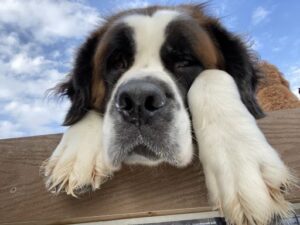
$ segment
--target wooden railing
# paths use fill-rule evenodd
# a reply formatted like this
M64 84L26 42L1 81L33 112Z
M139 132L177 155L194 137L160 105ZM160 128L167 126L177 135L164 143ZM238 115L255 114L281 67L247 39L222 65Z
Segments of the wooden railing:
M0 224L31 224L62 224L108 220L159 215L170 215L184 213L211 211L207 201L207 193L204 181L204 175L197 159L188 167L184 169L178 169L165 165L153 168L137 166L133 167L124 167L121 171L116 173L112 179L103 184L101 189L93 193L88 194L77 199L61 194L57 196L46 192L42 178L39 173L39 168L43 160L49 157L52 151L59 142L61 134L0 140ZM300 109L271 112L267 117L258 121L269 142L278 150L286 164L293 170L296 176L300 177ZM300 203L300 190L296 189L287 198L294 203Z

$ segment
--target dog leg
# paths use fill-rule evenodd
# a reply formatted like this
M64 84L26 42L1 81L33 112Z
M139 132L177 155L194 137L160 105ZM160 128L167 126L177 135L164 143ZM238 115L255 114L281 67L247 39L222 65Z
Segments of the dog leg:
M94 190L100 187L100 186L111 173L111 171L106 167L103 159L102 144L102 118L96 111L89 111L85 116L85 117L75 124L70 127L64 134L59 144L54 151L50 158L43 163L42 169L46 178L46 185L47 189L55 193L59 193L61 191L65 191L66 193L76 197L76 194L79 194L89 190Z
M211 203L222 212L230 224L243 225L266 225L271 222L274 218L287 216L291 211L291 204L285 200L283 194L294 181L293 177L278 155L276 151L271 147L258 127L254 118L249 112L241 100L236 84L231 76L224 71L216 70L208 70L201 73L194 82L188 94L188 101L192 116L192 121L199 149L199 154L204 170Z

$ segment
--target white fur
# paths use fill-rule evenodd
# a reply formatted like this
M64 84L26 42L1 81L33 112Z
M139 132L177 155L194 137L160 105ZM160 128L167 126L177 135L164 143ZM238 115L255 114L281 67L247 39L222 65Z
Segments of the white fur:
M111 171L106 165L103 159L102 142L102 118L96 111L89 111L80 121L70 127L64 134L59 144L51 156L44 164L44 171L46 178L46 187L53 192L66 191L67 194L76 195L75 191L79 191L87 186L91 186L93 190L99 188L101 183L110 175Z
M168 24L177 17L180 16L179 12L168 10L159 10L151 16L139 15L130 15L118 22L125 22L134 30L134 38L136 45L136 52L134 64L132 66L128 71L121 76L116 85L110 99L113 100L118 87L133 78L141 78L148 76L154 77L167 83L174 91L176 100L180 105L180 111L176 113L175 118L174 131L178 129L179 133L175 136L170 137L175 139L182 150L179 155L178 166L185 166L192 160L193 151L190 123L188 114L185 109L177 87L170 74L166 72L160 58L160 49L165 40L165 30ZM105 113L103 130L105 159L108 164L110 164L108 153L110 148L110 144L114 142L115 135L113 130L114 124L113 119L109 113ZM148 165L157 165L162 161L152 161L144 157L136 155L132 155L130 159L126 160L126 163L134 164L138 163ZM109 101L107 107L107 112L112 106L112 101Z
M268 224L274 215L285 216L289 213L290 207L289 203L285 201L282 193L279 187L286 187L290 183L292 178L287 168L282 161L275 150L271 147L258 127L255 120L241 101L237 87L232 77L224 71L214 70L208 70L201 73L194 82L188 94L188 101L192 116L192 122L199 148L199 155L203 166L210 197L212 204L223 212L229 223L241 225L248 224L264 225Z

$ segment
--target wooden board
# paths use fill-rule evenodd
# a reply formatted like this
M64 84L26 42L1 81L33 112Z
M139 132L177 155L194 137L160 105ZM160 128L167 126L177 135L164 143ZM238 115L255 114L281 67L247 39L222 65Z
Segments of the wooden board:
M154 168L141 167L128 167L124 168L102 186L101 190L86 195L77 200L64 194L56 196L46 192L42 178L39 174L39 168L43 160L48 158L59 141L61 135L46 135L24 138L0 140L0 224L40 224L60 224L118 219L125 218L207 211L211 210L207 202L207 193L204 181L204 176L199 163L196 159L188 168L178 169L165 165ZM294 171L299 178L300 176L300 109L272 112L265 118L259 121L260 126L273 146L278 149L284 160ZM296 190L287 198L294 202L300 202L300 190Z

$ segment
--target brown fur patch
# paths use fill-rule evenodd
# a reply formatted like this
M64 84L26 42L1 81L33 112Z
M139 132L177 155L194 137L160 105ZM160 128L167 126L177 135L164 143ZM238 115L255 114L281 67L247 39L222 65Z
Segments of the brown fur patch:
M105 86L100 72L101 60L101 56L106 48L105 43L100 49L100 43L102 43L102 41L103 37L107 30L109 24L106 24L99 30L94 33L94 35L98 35L98 39L99 41L97 49L92 62L93 66L92 82L91 87L91 107L100 111L103 111L103 101L105 94Z
M182 34L188 38L191 45L191 47L199 60L200 60L202 64L205 69L214 69L219 68L222 63L222 59L221 54L216 47L213 41L205 29L199 25L200 22L193 19L185 18L184 19L180 18L180 19L172 21L168 27L168 32L175 36L177 32L178 33Z

